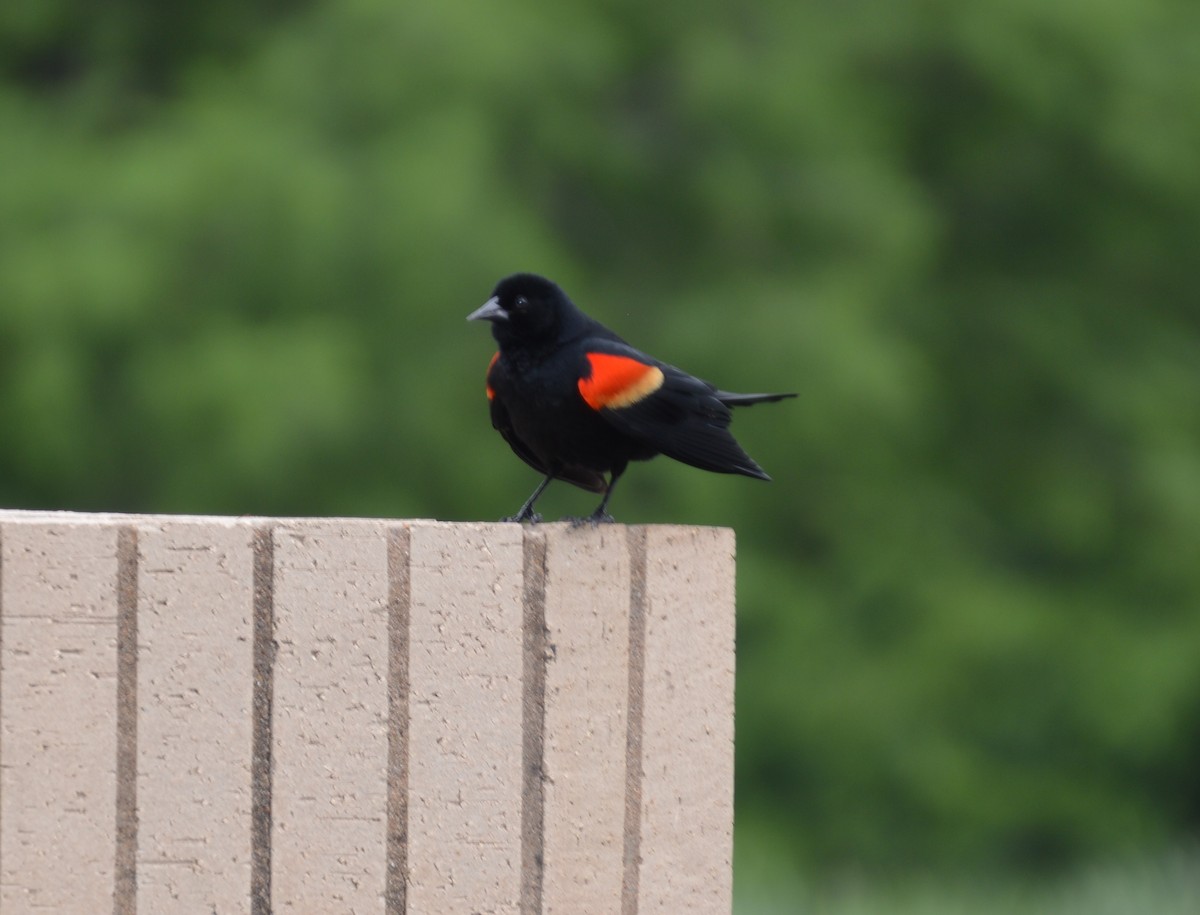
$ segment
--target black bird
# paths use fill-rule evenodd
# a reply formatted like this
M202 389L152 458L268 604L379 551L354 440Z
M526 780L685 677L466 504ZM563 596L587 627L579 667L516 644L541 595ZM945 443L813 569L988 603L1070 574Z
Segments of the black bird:
M515 515L505 520L538 522L533 505L552 480L561 480L604 495L598 507L584 522L613 522L607 508L614 486L631 460L646 460L660 453L705 470L771 479L730 434L731 407L781 400L795 394L739 394L727 392L636 350L610 330L581 312L555 283L534 274L518 273L501 280L486 303L467 318L490 321L499 350L488 365L486 388L492 423L519 457L545 477Z

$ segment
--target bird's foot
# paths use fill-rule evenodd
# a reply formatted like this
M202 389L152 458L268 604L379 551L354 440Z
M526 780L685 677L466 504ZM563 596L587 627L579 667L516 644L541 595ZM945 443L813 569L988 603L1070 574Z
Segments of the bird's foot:
M500 519L501 522L508 522L537 524L543 521L542 515L535 512L524 512L511 516L507 516Z
M597 511L588 516L578 517L568 517L563 520L568 522L571 528L578 528L586 526L595 527L601 524L608 524L615 523L613 516L606 511Z

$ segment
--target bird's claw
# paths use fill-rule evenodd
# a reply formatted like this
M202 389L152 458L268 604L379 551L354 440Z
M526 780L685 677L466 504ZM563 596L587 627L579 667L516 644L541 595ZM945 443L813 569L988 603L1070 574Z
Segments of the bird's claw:
M507 516L500 519L501 522L508 522L536 524L542 522L543 518L541 514L534 512L519 514L511 516Z
M565 519L573 529L586 526L595 527L601 524L608 524L615 523L615 519L612 515L606 512L595 512L589 516L575 517L569 517Z

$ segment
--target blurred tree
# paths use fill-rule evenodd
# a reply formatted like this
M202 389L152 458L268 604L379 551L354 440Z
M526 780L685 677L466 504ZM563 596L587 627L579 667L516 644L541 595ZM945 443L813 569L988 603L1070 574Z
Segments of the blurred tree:
M739 420L739 437L777 480L769 487L654 463L629 474L621 520L733 524L740 536L738 872L941 866L1052 868L1083 857L1176 841L1200 827L1200 571L1200 324L1191 249L1200 233L1199 7L1176 0L1069 3L836 3L499 5L464 0L422 7L372 0L167 8L16 1L0 10L0 499L0 505L54 508L490 518L511 512L533 479L488 427L481 380L492 342L462 321L504 273L527 268L556 277L588 311L668 359L735 388L800 389L802 400ZM550 491L547 510L580 511L575 493Z

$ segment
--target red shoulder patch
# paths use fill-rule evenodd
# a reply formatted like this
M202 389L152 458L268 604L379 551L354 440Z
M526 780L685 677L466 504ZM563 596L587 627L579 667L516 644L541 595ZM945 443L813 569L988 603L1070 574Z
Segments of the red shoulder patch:
M656 366L648 365L630 357L589 352L586 356L590 367L590 375L578 381L578 388L585 402L595 410L608 409L618 409L633 405L658 390L664 382L663 372Z
M490 360L485 378L489 379L489 380L486 384L486 396L489 401L493 400L495 395L494 391L490 383L490 376L492 370L501 354L497 351Z

